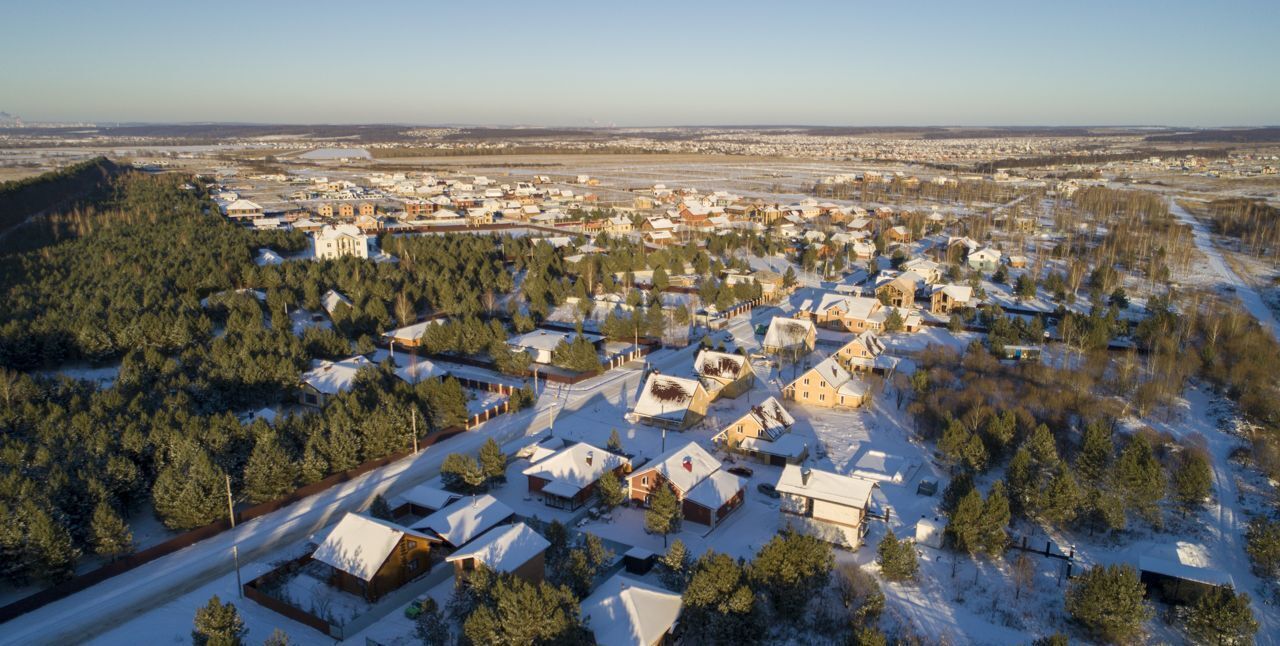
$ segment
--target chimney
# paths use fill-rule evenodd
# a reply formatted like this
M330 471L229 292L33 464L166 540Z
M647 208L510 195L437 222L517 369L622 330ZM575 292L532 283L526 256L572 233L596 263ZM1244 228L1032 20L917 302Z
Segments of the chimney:
M586 457L585 461L588 466L592 465L593 461L593 451L589 450L586 454Z
M692 473L693 468L692 461L690 456L684 456L683 461L682 459L682 464L685 470Z
M808 467L803 467L801 471L802 483L806 487L811 475L811 469Z

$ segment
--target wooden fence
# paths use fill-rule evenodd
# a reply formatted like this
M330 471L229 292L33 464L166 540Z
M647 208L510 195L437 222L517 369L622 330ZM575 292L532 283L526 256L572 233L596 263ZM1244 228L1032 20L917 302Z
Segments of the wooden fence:
M103 581L190 546L195 543L215 536L230 528L228 519L220 519L209 524L183 533L168 540L39 591L0 608L0 624L81 591ZM333 474L321 480L301 487L286 496L235 511L238 524L278 510L313 495L409 456L411 451L401 451L363 463L351 469ZM465 432L467 428L451 427L419 438L419 448L424 449Z

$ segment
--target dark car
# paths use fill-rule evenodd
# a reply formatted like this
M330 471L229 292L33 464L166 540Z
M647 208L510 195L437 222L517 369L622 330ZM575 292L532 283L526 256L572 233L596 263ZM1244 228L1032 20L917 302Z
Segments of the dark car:
M751 468L744 466L735 466L727 469L727 471L732 474L744 477L750 477L754 474Z
M766 483L759 483L756 488L760 493L772 498L780 498L780 495L772 484Z

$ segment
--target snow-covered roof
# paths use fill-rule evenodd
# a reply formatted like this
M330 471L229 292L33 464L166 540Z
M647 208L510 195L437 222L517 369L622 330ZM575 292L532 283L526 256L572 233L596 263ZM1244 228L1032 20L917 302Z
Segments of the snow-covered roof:
M398 367L395 371L396 376L407 383L414 385L435 378L447 376L449 372L446 368L429 359L419 359Z
M750 366L746 357L742 355L701 349L694 361L694 372L700 376L726 380L734 380L745 366Z
M332 316L339 303L344 304L348 307L353 307L352 301L345 296L333 289L328 289L322 296L321 300L325 311Z
M784 468L775 489L780 492L852 507L863 508L867 506L876 483L871 480L843 475L796 465L788 464Z
M510 507L487 493L473 498L469 497L458 501L413 524L413 528L419 530L430 530L446 542L454 546L462 546L477 536L512 516L514 512Z
M837 389L852 379L852 375L837 362L834 357L828 357L814 366L810 371L814 371L832 387ZM803 374L798 378L803 378Z
M444 559L450 563L462 559L473 558L496 572L509 572L516 569L549 547L549 542L526 524L522 522L491 529L482 536Z
M693 401L698 390L706 391L699 382L691 379L666 375L654 374L649 377L635 406L633 412L644 417L677 421L683 420L686 411Z
M682 596L650 584L617 574L600 585L581 605L582 614L588 621L597 643L601 646L629 646L654 644L673 627L681 612Z
M226 205L224 210L229 213L233 211L240 212L247 212L262 211L263 207L252 201L245 199L238 199Z
M798 459L808 451L808 442L802 437L790 433L782 435L773 441L749 437L741 439L738 445L744 450L787 458Z
M333 239L346 237L359 238L364 239L364 234L359 228L352 224L341 224L336 226L331 226L327 225L321 228L315 235L317 240Z
M424 336L429 327L443 323L447 320L443 318L438 318L412 324L383 333L383 337L387 339L404 340L419 340Z
M587 486L595 482L607 472L631 463L628 459L586 443L578 443L563 449L522 471L524 475L543 479L561 485L560 491L572 490L566 497L571 497ZM564 495L556 491L551 492L560 495Z
M949 284L936 287L934 291L943 293L953 300L962 303L967 302L971 299L973 291L972 287L965 285L959 285Z
M544 329L536 329L527 333L510 338L506 343L510 346L525 349L533 349L551 352L555 350L561 342L572 343L579 334L575 333ZM594 343L603 337L585 332L581 336Z
M423 538L427 537L411 529L390 522L353 513L347 513L314 552L312 558L366 581L370 581L406 534Z
M1185 564L1147 555L1139 555L1139 570L1186 580L1217 586L1234 586L1233 576L1226 571Z
M764 346L775 347L785 347L802 343L811 331L816 334L816 328L811 320L803 319L798 319L782 317L773 317L762 343Z
M340 392L346 392L350 390L359 371L364 368L370 368L375 365L361 354L347 359L335 362L319 359L312 361L312 369L302 375L301 382L326 395L334 395Z
M726 428L731 428L735 425L750 419L758 423L770 439L776 440L784 434L795 422L794 418L781 404L776 398L771 396L759 404L752 406L747 413Z
M695 442L689 442L684 445L673 449L661 456L651 465L633 472L628 478L629 482L639 474L650 471L656 471L682 492L688 493L706 478L721 468L721 462Z
M395 497L393 507L407 503L433 510L438 510L461 499L459 495L437 488L424 485L418 485Z
M738 476L723 470L717 470L705 478L686 494L686 499L709 509L716 510L727 503L744 488L744 480Z

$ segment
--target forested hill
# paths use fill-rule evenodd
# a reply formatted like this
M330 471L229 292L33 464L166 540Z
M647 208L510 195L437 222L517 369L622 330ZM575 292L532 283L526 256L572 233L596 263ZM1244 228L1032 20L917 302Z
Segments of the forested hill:
M49 222L71 237L38 251L0 256L0 366L23 370L58 364L69 359L103 360L142 346L151 346L169 354L209 335L210 323L199 306L199 299L212 292L241 286L242 272L253 267L252 257L258 247L297 248L303 243L296 234L250 232L240 229L219 217L197 187L185 184L186 178L175 175L151 177L129 172L113 179L109 198L70 213L50 216Z
M34 215L57 210L69 210L76 205L101 198L107 195L113 180L123 172L123 168L104 157L97 157L50 173L15 181L0 183L0 235Z

